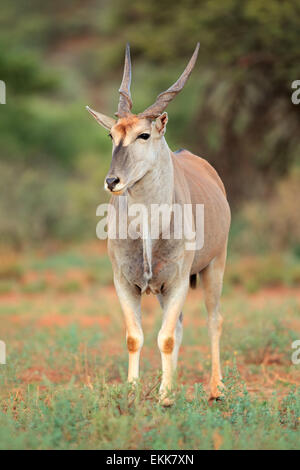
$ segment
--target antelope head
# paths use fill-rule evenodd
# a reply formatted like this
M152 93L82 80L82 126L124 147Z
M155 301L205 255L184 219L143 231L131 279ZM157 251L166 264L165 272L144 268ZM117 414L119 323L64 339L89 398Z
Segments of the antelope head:
M180 77L170 88L158 95L156 102L141 113L136 115L131 113L132 101L130 92L131 76L131 62L129 45L126 46L124 71L121 86L119 90L120 96L118 108L116 114L117 120L95 111L87 106L87 109L100 125L107 129L113 145L111 166L105 180L105 189L118 196L131 187L145 175L154 166L165 131L169 116L164 111L172 99L182 90L194 67L197 57L200 44L198 43L192 56L186 68Z

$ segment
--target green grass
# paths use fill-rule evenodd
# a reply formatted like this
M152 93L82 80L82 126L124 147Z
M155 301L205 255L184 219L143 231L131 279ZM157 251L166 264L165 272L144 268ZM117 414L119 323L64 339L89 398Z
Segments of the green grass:
M249 257L237 256L229 257L229 262L227 268L225 282L225 289L229 289L233 286L242 286L250 293L256 292L263 287L290 286L299 286L300 276L299 258L290 254L278 253L265 253L263 256L253 255Z
M0 317L1 327L0 339L5 341L7 346L7 365L0 365L0 449L295 449L299 448L300 404L300 366L291 364L292 340L299 339L300 323L299 292L293 288L283 294L275 290L265 298L263 293L254 295L233 285L223 294L222 311L225 320L222 339L222 360L226 390L224 400L212 404L208 403L208 387L210 371L210 359L206 317L199 288L189 294L184 311L184 337L179 359L178 379L175 405L167 410L158 404L158 391L160 376L160 355L155 341L161 322L161 313L157 301L148 295L143 300L143 317L145 340L141 363L141 380L133 392L126 383L127 355L122 314L116 295L110 284L111 273L106 257L74 251L54 256L34 258L22 263L22 269L30 274L27 281L18 285L16 280L1 280L8 283L0 293L1 299ZM91 272L98 269L98 275L91 276Z
M109 385L101 376L94 381L92 389L82 385L76 385L72 379L64 386L55 386L44 378L43 387L35 385L28 386L22 396L11 398L5 402L5 412L0 413L0 449L8 449L169 449L298 449L299 443L300 392L292 389L280 403L275 392L269 400L259 401L249 395L245 387L241 382L237 370L227 370L225 381L227 389L224 401L208 406L206 395L201 385L194 385L195 396L192 400L187 401L183 387L178 394L176 404L170 409L163 409L157 402L157 392L147 394L139 387L133 399L126 385Z

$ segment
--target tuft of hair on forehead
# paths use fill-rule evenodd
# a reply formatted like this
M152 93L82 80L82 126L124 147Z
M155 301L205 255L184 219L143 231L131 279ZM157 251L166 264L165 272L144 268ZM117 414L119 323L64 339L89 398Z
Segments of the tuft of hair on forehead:
M137 124L140 120L136 115L129 115L129 116L119 119L117 123L114 127L114 130L125 136L127 131L128 130L129 130Z

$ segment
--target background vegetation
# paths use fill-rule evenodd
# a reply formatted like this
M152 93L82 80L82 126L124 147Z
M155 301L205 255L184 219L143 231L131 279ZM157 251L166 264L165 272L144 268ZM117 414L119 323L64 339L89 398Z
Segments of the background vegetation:
M298 21L300 7L299 2L226 0L219 2L210 0L173 2L168 0L141 3L137 0L100 0L49 2L3 0L0 24L0 63L1 79L7 83L7 105L1 107L0 120L1 145L0 178L1 189L5 195L0 204L1 240L21 247L29 242L45 242L45 238L66 239L90 237L95 225L95 206L105 197L101 188L110 159L110 143L105 132L92 121L83 106L89 104L112 116L118 103L118 89L122 72L125 41L131 42L133 61L133 84L134 110L139 112L151 103L157 94L173 82L185 65L197 41L202 42L198 63L186 89L169 107L168 140L172 149L185 147L206 158L218 169L225 183L236 221L232 236L239 239L236 248L250 250L273 248L299 250L299 221L294 193L299 184L300 118L299 108L291 103L291 83L300 76Z
M300 77L299 20L300 4L297 0L221 0L154 0L145 3L138 0L62 0L58 2L31 0L2 0L0 22L0 77L7 85L7 105L0 105L0 326L0 338L8 344L7 366L0 366L0 448L277 448L299 448L299 366L291 364L291 341L299 339L300 225L298 195L300 183L300 107L291 103L291 83ZM198 40L202 44L197 65L184 91L170 104L167 140L172 150L184 147L205 158L219 171L227 190L233 216L223 300L225 323L221 356L226 370L226 401L208 407L205 393L209 378L209 347L204 313L199 305L200 291L190 292L185 311L185 331L179 370L181 387L174 410L163 410L156 404L159 362L158 352L153 353L162 313L148 296L143 306L146 341L143 356L143 381L134 399L128 398L125 384L126 355L120 308L113 289L111 270L104 245L96 240L96 206L108 198L102 189L111 154L111 141L85 110L85 104L111 116L116 110L126 41L132 45L134 111L140 112L155 100L156 95L178 79Z

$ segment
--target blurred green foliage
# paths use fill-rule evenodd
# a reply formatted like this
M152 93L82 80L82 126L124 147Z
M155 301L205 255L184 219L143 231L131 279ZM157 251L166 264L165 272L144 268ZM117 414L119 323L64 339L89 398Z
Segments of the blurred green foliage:
M177 79L199 39L201 46L198 63L186 88L169 107L168 141L172 149L184 147L205 158L216 167L225 183L230 202L236 214L234 231L239 238L241 225L245 227L251 241L254 209L248 209L247 204L256 204L256 220L262 218L270 199L281 204L280 182L283 178L286 186L299 163L300 141L300 108L291 103L291 82L300 78L299 23L300 4L296 1L228 0L186 0L175 3L169 0L146 2L135 0L85 0L63 0L58 3L20 0L16 2L3 0L1 6L0 31L0 78L7 84L7 104L0 107L1 158L0 185L6 197L0 203L1 239L21 246L29 241L36 243L49 238L69 238L91 236L91 227L96 226L95 211L97 204L106 197L101 189L110 158L110 142L104 130L100 129L85 111L84 105L88 104L111 116L117 108L119 82L121 78L125 42L129 40L132 46L134 111L140 112L154 100L156 95ZM272 246L297 248L296 234L277 238ZM262 230L267 230L272 238L273 219ZM286 210L281 209L282 225L285 225ZM240 241L235 246L246 246Z

